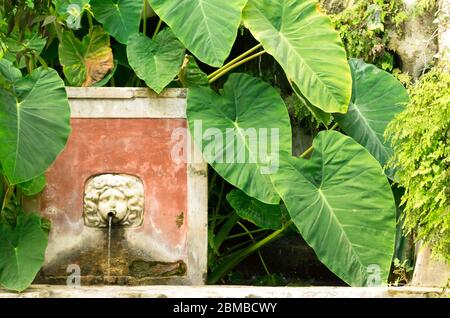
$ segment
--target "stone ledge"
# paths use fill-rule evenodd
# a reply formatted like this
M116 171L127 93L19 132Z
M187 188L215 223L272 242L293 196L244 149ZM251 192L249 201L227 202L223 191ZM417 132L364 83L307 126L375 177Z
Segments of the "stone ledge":
M0 298L421 298L450 297L450 292L437 288L409 287L372 287L362 288L340 287L264 287L242 286L140 286L136 287L124 286L94 286L75 288L71 288L64 286L34 285L22 293L15 293L0 289Z

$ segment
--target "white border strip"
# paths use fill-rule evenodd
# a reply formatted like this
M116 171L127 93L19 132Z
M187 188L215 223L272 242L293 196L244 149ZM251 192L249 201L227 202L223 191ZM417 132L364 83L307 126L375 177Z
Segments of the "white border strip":
M84 88L67 87L66 89L71 108L72 118L163 118L186 119L186 89L167 89L159 95L148 89L142 88L98 88L94 87Z

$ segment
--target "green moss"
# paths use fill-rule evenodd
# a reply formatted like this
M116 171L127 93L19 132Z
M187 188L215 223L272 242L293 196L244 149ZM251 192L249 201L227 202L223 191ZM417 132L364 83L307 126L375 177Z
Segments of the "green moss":
M406 189L401 201L404 206L404 225L406 232L415 232L417 240L422 240L430 244L435 255L450 260L450 75L437 66L428 73L424 75L418 83L409 87L411 102L403 112L397 116L387 129L386 134L391 140L395 153L389 165L397 168L396 181Z
M367 63L372 63L385 70L390 71L394 68L395 62L393 53L387 50L388 42L393 32L400 36L403 23L408 19L402 0L370 0L368 1L357 1L355 5L351 6L339 13L331 16L334 24L339 33L348 53L348 57L363 58Z

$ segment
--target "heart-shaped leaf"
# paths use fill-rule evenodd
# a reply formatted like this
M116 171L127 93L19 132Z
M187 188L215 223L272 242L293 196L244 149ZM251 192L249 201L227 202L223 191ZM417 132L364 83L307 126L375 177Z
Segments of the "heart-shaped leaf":
M23 291L31 284L44 261L48 238L48 234L42 228L41 218L37 214L20 213L17 218L17 222L15 228L5 223L0 223L0 285L8 289L18 291Z
M381 166L364 148L351 138L335 131L320 132L313 142L314 151L310 160L292 157L288 155L281 157L279 172L271 176L275 186L287 207L291 217L304 239L315 251L319 259L332 271L351 286L365 286L386 283L394 250L394 243L396 228L396 210L394 198L387 178L383 175Z
M242 218L253 223L259 227L266 229L278 230L282 227L283 215L280 205L271 205L263 203L253 198L248 196L242 191L236 189L227 194L226 198L231 206L241 218Z
M176 35L189 51L193 53L198 59L207 64L218 67L221 66L230 53L232 47L237 35L237 31L241 20L241 14L247 0L185 0L181 1L165 0L149 0L152 8L162 20L168 24Z
M344 131L362 145L384 166L392 155L393 151L390 146L389 142L384 139L384 132L389 122L399 113L404 110L405 105L409 102L408 92L401 83L388 73L380 69L373 65L364 63L363 60L351 59L350 63L353 79L353 91L350 106L347 114L335 114L334 117ZM384 172L392 179L394 173L393 168Z
M73 33L69 31L63 32L62 41L59 46L59 57L61 65L63 65L63 71L70 85L77 86L90 86L99 81L114 67L112 51L110 47L110 42L109 35L103 31L101 27L96 26L85 36L81 42L77 39Z
M16 80L10 90L0 89L0 98L3 102L0 111L0 162L7 177L12 184L22 183L40 175L50 166L64 147L70 132L70 109L63 81L55 70L51 69L38 68L27 76ZM5 62L0 60L0 64Z
M183 61L185 50L183 45L175 36L169 28L166 28L158 33L155 39L151 39L140 33L131 36L128 43L127 50L128 61L138 77L145 81L148 86L158 93L159 93L172 81L179 71Z
M100 22L101 22L106 31L122 44L127 44L129 36L139 32L139 29L144 0L91 0L90 4L95 17Z
M338 34L333 28L330 19L319 11L317 2L313 0L249 0L243 12L243 17L245 25L257 40L261 42L265 50L274 57L283 68L287 75L298 87L304 96L315 106L327 112L335 112L346 113L351 95L351 73L347 62L346 53Z
M81 21L84 11L89 9L89 0L53 0L53 4L55 5L55 10L57 14L64 18L66 22L68 27L72 29L81 29Z
M290 119L285 104L275 89L261 80L248 75L235 73L230 75L220 95L216 94L211 88L203 87L196 87L189 89L187 100L187 113L189 128L196 143L202 151L206 161L226 180L240 189L248 195L268 204L278 204L280 199L271 182L269 175L278 169L278 160L279 150L292 151Z

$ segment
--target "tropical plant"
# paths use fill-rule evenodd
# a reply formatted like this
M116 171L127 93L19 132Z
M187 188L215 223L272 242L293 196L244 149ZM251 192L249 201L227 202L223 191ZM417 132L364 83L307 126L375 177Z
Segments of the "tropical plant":
M417 241L421 241L430 244L434 255L450 261L450 146L448 142L450 135L450 75L439 65L422 77L420 81L409 87L411 101L403 112L397 115L388 127L387 134L390 138L395 151L389 162L390 166L396 168L395 180L406 190L402 198L404 225L406 232L414 234Z
M166 87L188 87L187 114L189 128L195 137L197 123L210 133L194 138L214 172L213 177L222 181L210 222L211 270L209 281L215 284L241 261L290 229L299 233L315 251L319 259L350 286L362 286L386 283L394 249L396 207L388 179L394 171L381 169L392 154L391 146L383 137L386 125L410 100L402 85L389 74L360 60L348 60L344 46L329 17L323 13L315 0L206 0L202 1L144 0L53 0L49 7L46 1L35 1L33 10L23 1L1 7L3 33L0 40L6 44L4 58L0 62L2 108L0 112L0 142L8 146L0 148L0 160L4 174L2 225L12 219L15 227L1 228L0 243L8 251L24 251L17 260L19 272L8 272L12 260L6 255L0 263L0 285L21 291L30 283L43 259L28 252L34 247L27 240L36 238L36 251L45 250L44 235L36 234L38 227L47 228L35 218L24 215L20 208L20 194L38 192L44 184L42 175L63 148L69 133L69 109L61 76L69 86L147 86L159 93ZM279 91L260 78L240 72L230 74L223 83L225 74L263 57L270 57L283 72L291 96L315 118L321 131L314 139L313 145L298 158L292 157L292 130L286 105ZM258 43L235 58L229 57L242 23ZM222 254L223 243L232 236L250 236L249 244L237 246ZM233 213L222 215L224 189L233 189L226 197ZM262 149L252 147L260 132L264 132L267 141ZM23 43L24 39L31 39L16 52L10 41ZM228 134L233 135L234 140L214 138ZM248 222L260 228L249 230L243 222ZM231 234L235 227L243 228L243 233ZM215 68L208 76L202 71ZM16 12L7 18L4 12ZM22 239L10 242L18 234ZM10 206L16 213L11 219Z

